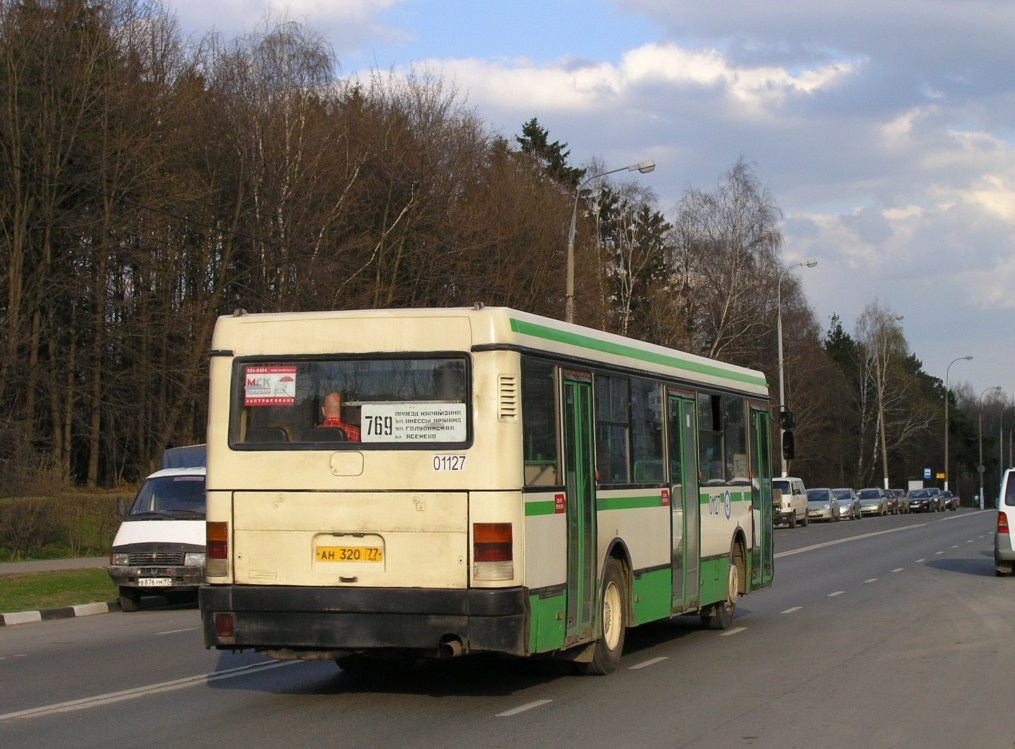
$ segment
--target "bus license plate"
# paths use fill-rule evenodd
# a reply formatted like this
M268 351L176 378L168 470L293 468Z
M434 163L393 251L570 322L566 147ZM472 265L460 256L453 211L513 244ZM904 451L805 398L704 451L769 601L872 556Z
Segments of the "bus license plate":
M172 578L159 578L139 578L137 582L138 587L172 587Z
M378 547L344 546L317 546L315 550L315 560L319 562L383 562L383 549Z

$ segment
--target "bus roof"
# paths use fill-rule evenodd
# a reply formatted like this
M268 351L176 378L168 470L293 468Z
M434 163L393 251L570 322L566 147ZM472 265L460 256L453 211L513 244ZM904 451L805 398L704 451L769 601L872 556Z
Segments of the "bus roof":
M515 348L549 352L583 361L636 369L767 398L769 388L762 372L505 307L476 307L469 308L420 308L251 314L241 310L218 319L212 343L213 354L236 356L276 356L314 354L441 351L471 351L501 348Z

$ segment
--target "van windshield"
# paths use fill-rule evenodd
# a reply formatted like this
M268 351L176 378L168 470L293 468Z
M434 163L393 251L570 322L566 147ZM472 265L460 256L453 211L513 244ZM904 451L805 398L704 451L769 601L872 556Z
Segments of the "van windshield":
M130 509L127 519L148 519L152 517L200 519L205 517L205 475L184 475L149 478L140 489Z

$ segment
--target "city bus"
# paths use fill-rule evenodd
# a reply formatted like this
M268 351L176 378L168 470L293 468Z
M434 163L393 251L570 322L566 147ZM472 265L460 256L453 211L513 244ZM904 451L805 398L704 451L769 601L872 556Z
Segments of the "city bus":
M380 659L402 661L485 653L567 660L581 673L606 674L618 665L628 628L681 615L698 615L706 628L729 628L739 596L770 586L773 578L771 423L767 382L758 371L519 311L478 305L473 308L372 310L249 314L241 310L218 319L212 340L207 457L206 579L199 595L204 644L222 650L254 649L276 659L333 659L345 670L374 667Z

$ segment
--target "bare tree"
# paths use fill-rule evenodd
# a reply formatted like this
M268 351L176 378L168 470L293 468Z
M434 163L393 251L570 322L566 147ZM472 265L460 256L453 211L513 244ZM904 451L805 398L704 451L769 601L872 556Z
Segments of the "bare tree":
M861 353L860 448L860 476L872 484L875 480L875 469L879 461L882 466L882 478L889 483L889 438L896 456L917 435L929 429L934 416L926 409L913 407L913 394L917 386L905 366L910 353L899 322L903 319L884 305L874 302L867 305L857 320L856 339Z
M733 362L758 361L758 349L767 329L766 302L782 240L776 225L780 215L773 199L741 158L712 193L693 191L686 194L679 205L674 235L675 240L670 266L684 303L688 337L693 349L708 356Z

